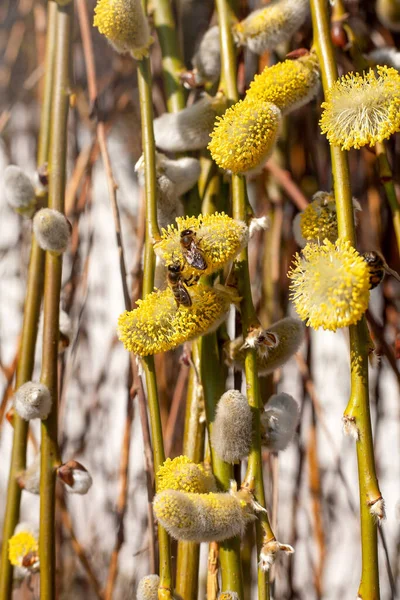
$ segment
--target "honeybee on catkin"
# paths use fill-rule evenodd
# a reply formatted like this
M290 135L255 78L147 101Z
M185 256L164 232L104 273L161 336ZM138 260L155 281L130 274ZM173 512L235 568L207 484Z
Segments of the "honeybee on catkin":
M370 289L373 289L379 285L383 279L386 273L392 275L398 281L400 281L400 277L398 273L390 268L387 264L383 257L378 252L374 251L369 251L362 254L364 259L367 263L369 268L369 285Z
M181 232L180 237L180 241L182 253L187 263L194 268L202 271L207 269L207 263L203 254L198 245L196 241L196 236L195 232L191 229L186 229Z
M192 300L183 280L182 273L182 265L178 263L173 264L168 266L167 279L168 284L172 291L176 302L178 306L182 305L186 307L192 306Z

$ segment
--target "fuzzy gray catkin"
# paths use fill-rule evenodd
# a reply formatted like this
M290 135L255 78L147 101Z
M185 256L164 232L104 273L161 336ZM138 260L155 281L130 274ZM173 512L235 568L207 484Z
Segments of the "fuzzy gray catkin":
M25 420L38 419L46 419L50 413L52 401L49 389L44 385L40 383L36 383L29 381L19 387L14 396L14 408L21 418Z
M25 217L29 218L33 215L36 205L36 201L35 190L31 180L22 169L14 165L10 165L5 169L4 176L4 189L7 202L15 211Z
M305 324L297 318L287 317L270 326L267 331L277 336L277 344L273 347L268 348L268 352L264 352L265 348L262 348L260 352L257 350L256 356L259 375L265 375L270 373L284 364L298 351L305 335ZM240 336L233 341L228 342L224 344L224 351L227 365L244 368L245 353L243 337Z
M176 113L165 113L154 120L154 133L156 146L163 151L170 152L180 152L204 149L207 145L209 141L209 136L213 128L215 120L217 115L223 112L225 104L225 100L223 94L218 94L214 97L205 94L199 101L188 107Z
M218 403L211 436L211 445L219 456L226 462L233 463L248 456L251 447L252 429L252 415L250 406L248 404L246 397L236 390L229 390L222 395Z
M156 495L153 505L155 514L159 522L174 539L194 542L221 541L237 536L242 536L249 521L253 520L254 516L250 504L243 500L240 491L236 494L228 493L213 493L203 494L189 493L173 490L166 490Z
M44 250L59 254L65 252L69 242L71 229L66 217L60 212L56 210L47 208L43 208L35 214L33 221L33 229L36 240L40 247Z
M221 59L219 35L219 26L214 26L206 31L193 58L193 64L195 76L195 80L198 85L208 81L213 83L219 79L221 71Z
M284 393L280 393L271 396L266 405L264 412L262 412L260 417L261 425L261 435L262 445L268 448L269 452L276 452L284 450L293 438L299 419L299 408L297 403L291 395Z
M87 493L92 485L93 482L90 474L84 466L75 460L71 460L63 464L57 469L57 476L62 480L65 485L66 490L70 493L83 495Z
M18 484L21 488L30 493L35 494L39 494L40 484L40 453L38 453L34 460L28 468L19 474L17 478Z

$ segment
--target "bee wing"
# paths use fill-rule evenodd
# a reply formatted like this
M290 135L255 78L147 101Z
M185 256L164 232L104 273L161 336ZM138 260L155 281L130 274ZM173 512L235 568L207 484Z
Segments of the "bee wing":
M399 273L398 273L392 269L385 263L384 264L384 268L385 272L393 276L396 280L400 282L400 277Z

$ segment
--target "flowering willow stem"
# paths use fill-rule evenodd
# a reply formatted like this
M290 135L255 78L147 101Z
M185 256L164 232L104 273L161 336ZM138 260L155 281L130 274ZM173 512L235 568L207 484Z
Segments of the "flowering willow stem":
M394 184L392 171L387 156L386 148L383 141L376 144L376 150L378 170L380 180L383 186L391 209L393 220L393 225L396 237L397 245L400 253L400 207Z
M265 508L265 499L261 451L260 420L260 414L261 402L255 351L249 348L246 352L245 369L248 401L253 410L253 437L246 475L242 485L254 491L258 502ZM231 10L227 0L217 0L216 4L219 17L223 86L229 100L234 102L238 100L238 95L236 79L236 59L231 30ZM242 298L240 309L242 317L242 324L244 335L252 324L257 320L252 300L248 266L247 250L243 250L235 264L235 270L239 284L239 294ZM233 218L246 221L249 209L246 198L245 181L243 177L236 175L232 175L232 196ZM262 512L256 524L257 553L259 554L263 542L274 538L267 514ZM258 600L269 600L269 580L268 573L258 568Z
M351 392L349 403L344 414L355 417L360 436L357 442L358 475L359 480L361 523L362 569L361 580L358 595L364 600L378 600L380 596L377 548L377 525L370 512L368 503L379 498L380 494L375 469L368 389L368 353L367 334L365 321L363 318L359 323L349 328L350 340ZM355 245L355 229L347 155L337 147L331 145L331 156L338 221L339 236ZM333 85L337 78L337 70L330 35L328 12L326 0L310 0L315 43L321 70L324 93Z
M2 539L3 540L0 564L0 600L7 600L11 599L13 570L8 558L8 540L13 534L19 518L21 491L16 479L17 474L26 467L26 452L28 429L28 422L21 419L16 412L13 419L14 429L14 434ZM34 365L34 359L41 300L43 292L43 276L44 254L32 235L32 240L21 339L16 378L16 389L31 379ZM48 159L50 132L50 123L54 53L56 34L56 6L54 2L49 2L48 7L44 89L42 103L37 162L38 166L43 165Z
M142 133L142 143L145 168L145 187L146 225L143 278L143 297L152 292L154 284L155 257L153 247L153 242L160 237L157 220L157 194L155 160L155 146L153 128L152 88L151 66L149 58L145 58L138 63L138 80ZM165 459L161 421L154 360L154 356L146 356L142 362L146 380L148 402L153 449L155 474ZM159 600L170 600L172 596L172 583L169 539L165 530L159 524L158 532L160 563L160 585L158 595Z
M169 112L176 112L185 108L186 103L184 90L179 78L179 74L186 69L181 58L177 35L177 31L170 0L155 0L154 5L154 10L155 24L161 48L162 56L164 87L167 99L167 107Z
M40 580L40 600L50 600L55 597L55 500L56 468L60 463L58 440L58 368L59 313L62 267L62 255L56 255L46 252L45 264L43 338L41 382L49 388L52 399L52 409L48 418L41 423L40 529L39 534ZM67 128L70 86L70 67L72 42L73 2L62 6L57 3L57 37L55 53L49 160L49 207L63 213L64 209L67 147Z
M219 352L215 333L203 336L199 342L201 362L201 378L203 389L209 438L211 437L216 407L219 399L225 390L224 380L221 376L221 368ZM219 556L221 566L222 590L228 590L238 593L240 600L243 600L243 588L240 555L240 541L237 537L220 543L220 552ZM231 479L233 479L233 467L219 458L215 451L211 447L211 457L213 473L220 487L225 490L229 489Z
M197 376L196 369L199 373L200 365L199 346L198 342L193 342L192 357L194 366L191 366L188 385L183 446L183 454L198 464L203 460L204 450L205 424L200 419L202 410L201 405L202 396L201 385L197 380ZM176 591L178 595L186 600L197 600L198 594L198 582L199 552L200 548L199 544L192 542L179 541L177 552Z

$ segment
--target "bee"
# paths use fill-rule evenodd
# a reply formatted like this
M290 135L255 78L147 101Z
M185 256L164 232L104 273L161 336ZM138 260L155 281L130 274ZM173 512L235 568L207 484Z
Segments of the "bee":
M364 252L362 256L367 263L369 268L369 285L370 289L373 289L379 285L383 279L386 273L387 273L393 276L400 282L400 277L398 273L390 268L387 264L382 256L377 252L374 251Z
M190 229L186 229L181 232L180 237L180 241L182 253L187 263L194 268L202 271L207 269L207 263L205 259L204 255L200 249L199 249L195 239L196 235L194 231Z
M178 263L174 263L168 266L167 276L167 280L170 287L173 293L176 302L178 306L182 305L186 307L190 307L192 305L192 301L189 293L186 287L182 275L183 266Z

